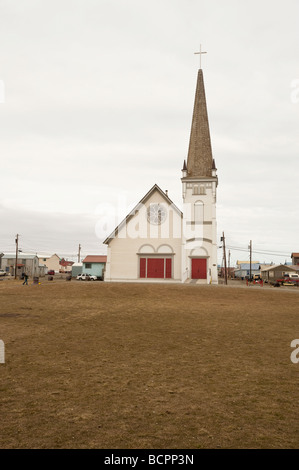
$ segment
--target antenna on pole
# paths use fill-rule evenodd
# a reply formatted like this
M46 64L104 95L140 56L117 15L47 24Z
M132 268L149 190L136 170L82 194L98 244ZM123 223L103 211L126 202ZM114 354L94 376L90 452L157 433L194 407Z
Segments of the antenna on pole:
M223 243L223 252L224 268L224 273L225 283L227 286L227 268L226 253L225 238L224 231L223 233L223 237L222 235L221 240Z

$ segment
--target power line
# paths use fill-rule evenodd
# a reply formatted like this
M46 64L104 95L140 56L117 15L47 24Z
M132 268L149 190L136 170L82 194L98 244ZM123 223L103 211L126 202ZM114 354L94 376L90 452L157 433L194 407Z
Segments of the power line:
M252 253L268 255L275 256L283 257L287 257L291 256L289 254L271 251L252 250ZM246 252L248 253L248 249L244 248L229 246L226 247L230 249L233 251L237 251Z
M282 251L268 250L263 250L265 252L277 253L280 254L281 252ZM247 251L247 248L244 248L239 246L235 246L231 245L232 247L236 249L245 250ZM286 253L283 254L286 255ZM261 251L261 250L257 250L260 251Z

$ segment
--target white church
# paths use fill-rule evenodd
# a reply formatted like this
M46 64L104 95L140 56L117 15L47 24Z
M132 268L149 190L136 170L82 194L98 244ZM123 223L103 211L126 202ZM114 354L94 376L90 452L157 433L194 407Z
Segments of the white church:
M104 242L107 246L107 261L105 273L105 281L132 282L193 282L200 284L218 284L217 259L216 196L218 182L216 166L213 158L202 68L198 73L189 148L187 161L183 165L181 182L182 186L183 212L170 200L167 193L162 190L155 184L137 205L115 229Z

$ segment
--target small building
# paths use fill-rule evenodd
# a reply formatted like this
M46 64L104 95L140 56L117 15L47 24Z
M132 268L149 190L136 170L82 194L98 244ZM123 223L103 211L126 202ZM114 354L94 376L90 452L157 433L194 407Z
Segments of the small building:
M261 272L261 276L263 280L263 281L270 282L274 282L280 279L284 278L284 274L290 272L296 272L296 270L292 267L285 265L279 264L281 265L273 265L262 269Z
M72 277L77 277L77 276L82 274L83 272L83 263L81 263L77 262L72 265Z
M291 255L292 261L292 265L299 265L299 253L292 253Z
M72 266L74 263L73 261L69 261L62 258L59 262L60 267L59 272L62 273L71 273L72 271Z
M42 255L38 254L39 262L40 265L45 265L48 269L49 270L53 270L58 273L60 269L60 263L59 265L60 259L60 258L57 254L49 255Z
M239 279L243 279L251 277L250 276L250 263L243 263L238 265L235 269L235 277ZM251 276L258 275L260 275L260 264L258 263L252 263L251 266Z
M106 265L107 260L107 256L101 255L88 255L83 261L83 268L82 273L104 278L104 273Z
M39 261L38 256L36 255L21 253L19 253L17 264L17 271L16 273L17 277L21 277L25 272L28 276L32 277L36 277L40 276ZM6 271L7 274L14 276L15 274L16 257L15 253L11 254L5 254L2 258L2 269Z
M47 273L48 272L48 268L44 265L39 265L39 272L38 276L40 277L44 277Z

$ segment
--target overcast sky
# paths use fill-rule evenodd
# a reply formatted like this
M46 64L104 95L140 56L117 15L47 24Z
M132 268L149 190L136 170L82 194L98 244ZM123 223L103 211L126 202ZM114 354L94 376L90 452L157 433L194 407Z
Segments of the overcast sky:
M81 242L83 255L105 253L105 248L96 233L105 207L125 215L155 183L169 191L169 197L181 208L181 167L187 156L199 58L195 54L201 43L208 53L202 58L213 151L219 178L217 212L219 237L224 230L228 247L247 249L250 239L254 250L273 254L255 253L256 261L285 262L293 251L299 252L298 180L299 131L299 0L272 1L268 0L121 0L0 0L0 141L1 163L0 199L0 251L13 251L16 232L20 234L20 247L25 251L55 253L72 258ZM231 249L231 265L238 259L249 259L248 252ZM221 264L222 252L220 248L218 259Z

